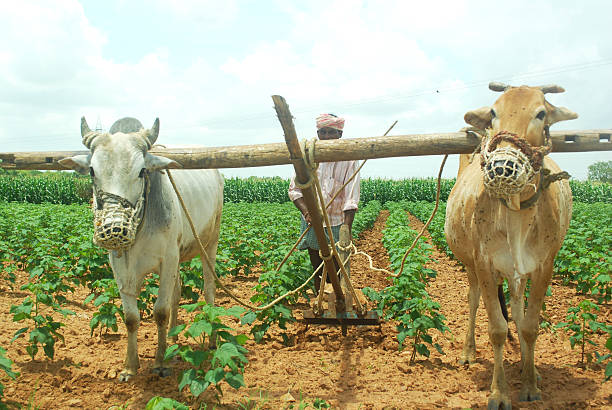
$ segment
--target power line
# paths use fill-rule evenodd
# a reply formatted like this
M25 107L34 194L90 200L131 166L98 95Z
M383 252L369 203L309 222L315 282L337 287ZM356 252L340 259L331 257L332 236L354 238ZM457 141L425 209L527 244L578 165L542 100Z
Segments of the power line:
M473 81L461 85L448 87L433 87L413 92L388 94L375 97L351 101L325 102L326 106L345 112L352 108L376 104L388 103L394 101L402 101L435 94L462 91L478 87L486 86L490 81L512 82L570 72L575 72L600 68L612 65L612 58L608 58L584 63L578 63L529 71L517 74L508 74L494 77L493 79ZM209 128L216 125L233 124L256 121L273 118L272 110L249 114L238 117L225 116L210 119L197 124L173 127L164 129L165 133L197 128ZM59 140L73 139L77 132L61 132L29 136L19 139L23 144L41 138L64 137ZM292 111L294 115L317 112L322 108L320 103L316 105L296 106Z

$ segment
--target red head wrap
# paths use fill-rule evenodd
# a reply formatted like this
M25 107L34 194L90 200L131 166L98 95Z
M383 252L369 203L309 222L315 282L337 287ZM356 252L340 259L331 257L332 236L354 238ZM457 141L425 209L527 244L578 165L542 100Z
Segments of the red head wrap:
M332 114L320 114L316 119L316 125L318 130L325 127L336 129L341 131L343 129L345 121L344 118L338 117Z

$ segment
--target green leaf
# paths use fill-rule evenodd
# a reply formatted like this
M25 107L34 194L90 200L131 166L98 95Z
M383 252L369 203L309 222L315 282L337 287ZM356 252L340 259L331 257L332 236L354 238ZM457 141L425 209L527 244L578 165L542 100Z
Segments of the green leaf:
M178 388L180 392L186 386L191 384L193 380L197 377L196 370L194 369L188 369L183 372L180 377L180 380Z
M237 343L242 346L243 345L249 340L248 336L244 334L240 334L235 337L236 343Z
M212 362L214 366L214 363L218 360L221 366L232 365L234 364L232 358L240 355L235 345L231 343L225 343L219 347L214 354Z
M243 375L239 373L226 373L225 378L225 379L229 385L235 389L239 389L240 387L245 386Z
M228 316L230 316L238 318L245 312L245 309L242 307L238 306L234 306L226 310L225 314Z
M193 380L190 385L190 390L192 395L196 397L197 397L205 391L210 384L208 381L204 381L198 378Z
M191 351L187 351L183 356L182 354L183 359L192 365L196 368L199 368L202 363L206 357L206 352L199 350L189 350Z
M190 337L195 338L199 337L203 332L210 336L212 332L212 323L202 320L192 324L185 334Z
M611 361L606 365L605 372L605 379L606 381L610 379L612 376L612 361Z
M200 308L201 304L199 303L196 303L192 304L182 305L181 307L187 311L188 312L193 312L199 308Z
M15 332L14 336L11 340L10 343L14 342L18 337L29 330L29 327L24 327Z
M211 383L211 384L217 384L222 380L224 379L225 373L223 367L216 367L218 368L214 368L207 371L205 376L205 380Z
M157 396L155 396L149 400L149 401L146 405L145 410L189 410L189 407L173 399Z
M187 324L182 324L172 328L168 333L167 337L173 337L177 336L185 329L186 325Z
M169 359L173 357L177 354L180 347L179 345L173 345L169 347L166 350L164 357L164 361Z
M241 324L244 325L250 325L256 320L257 316L258 315L254 312L252 311L248 311L241 319Z

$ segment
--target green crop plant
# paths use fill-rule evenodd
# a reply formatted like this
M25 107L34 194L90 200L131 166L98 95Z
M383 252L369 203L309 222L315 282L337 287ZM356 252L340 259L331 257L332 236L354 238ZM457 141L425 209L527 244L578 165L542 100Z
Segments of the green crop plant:
M606 183L601 183L586 181L570 180L569 182L572 192L573 199L575 202L590 203L594 203L598 202L612 204L612 184Z
M612 335L612 326L598 321L596 312L600 310L599 306L588 299L584 299L576 306L568 308L567 322L557 323L556 328L563 329L570 334L569 341L572 349L578 344L581 348L581 358L580 363L584 365L586 357L587 363L591 363L593 359L593 355L585 349L587 343L597 347L597 343L593 339L593 335L599 332L607 333L609 336ZM609 375L606 369L607 377Z
M381 202L377 200L373 200L366 203L362 202L359 205L359 210L357 214L355 214L360 216L354 220L352 228L353 236L356 238L358 234L369 228L373 227L373 226L379 215L382 208Z
M11 360L6 357L6 350L0 346L0 371L4 374L11 379L15 380L19 375L19 373L12 370L12 364ZM4 394L4 386L0 381L0 410L4 410L8 409L7 405L3 402Z
M604 371L604 381L609 381L612 377L612 326L608 324L607 328L608 336L605 346L607 350L607 353L601 355L597 352L595 353L598 363L602 363L606 362L607 364Z
M449 257L454 258L454 255L448 246L444 232L446 204L441 201L433 218L428 227L428 231L430 234L432 241L437 248L446 253ZM426 224L435 208L435 202L419 201L418 202L410 201L404 204L406 209L409 212L422 222Z
M377 304L377 310L387 319L393 319L399 322L397 326L398 334L399 350L404 349L408 339L412 349L410 362L414 363L417 353L428 358L431 352L427 346L432 346L442 354L441 346L433 341L430 331L437 330L443 333L450 329L444 324L445 318L439 311L440 305L431 299L426 291L426 285L428 280L436 275L435 271L424 266L430 260L431 246L426 243L424 238L420 238L417 245L407 257L404 263L404 269L399 277L392 279L394 284L378 292L370 288L364 288L364 295ZM397 203L393 202L384 205L390 212L386 227L383 231L383 244L388 251L393 272L400 272L402 262L405 252L416 238L417 232L409 228L407 215L405 210L408 206L406 202Z
M179 377L179 392L188 386L192 395L196 398L212 385L222 395L221 382L225 382L237 390L244 385L243 373L245 365L248 361L246 357L247 350L243 346L247 340L247 336L242 334L236 335L232 334L233 329L221 322L221 316L239 318L245 309L238 307L226 309L222 307L209 305L204 302L197 303L182 306L187 312L196 314L191 323L177 326L169 331L168 337L174 337L182 335L189 340L189 344L175 344L168 347L165 354L164 361L178 355L191 367L183 372ZM216 348L209 350L209 346L214 344Z
M34 174L19 172L14 174L0 175L0 199L7 201L26 202L39 204L44 203L63 204L88 203L92 196L91 182L88 178L84 178L74 173L62 172L50 172Z
M189 406L186 405L173 399L159 396L153 396L147 403L144 410L189 410Z
M90 323L91 335L93 335L94 330L99 327L100 329L100 334L109 330L116 332L118 331L117 316L121 317L122 321L124 317L121 304L118 287L114 279L99 279L90 286L95 290L85 299L84 303L87 304L93 302L94 306L100 309L93 314Z
M377 200L382 203L394 201L434 201L436 196L437 186L437 179L433 178L414 178L398 180L380 179L373 179L367 178L361 180L361 201L366 202L373 200ZM441 181L441 200L446 201L454 183L454 179L450 180L445 179Z
M259 249L259 255L255 255L262 272L259 276L258 284L254 288L256 293L250 300L257 305L266 305L280 296L299 287L313 272L306 251L295 251L280 271L276 272L278 266L299 236L299 212L292 203L278 205L258 204L258 214L251 212L246 214L240 219L243 224L254 228L258 233L255 249ZM277 325L284 331L288 323L295 321L292 311L288 306L296 303L299 296L309 297L307 291L310 287L305 287L298 294L290 296L281 302L270 308L262 311L250 311L242 317L243 324L252 325L251 332L256 342L261 342L271 326ZM353 236L357 236L365 229L372 226L381 210L380 202L374 201L365 206L356 214L353 226ZM289 335L285 332L280 332L285 344L289 344Z
M562 247L555 260L555 273L562 278L565 284L575 283L578 292L595 297L600 302L610 302L612 298L612 281L611 277L612 267L612 220L612 204L598 203L594 204L574 203L572 219Z

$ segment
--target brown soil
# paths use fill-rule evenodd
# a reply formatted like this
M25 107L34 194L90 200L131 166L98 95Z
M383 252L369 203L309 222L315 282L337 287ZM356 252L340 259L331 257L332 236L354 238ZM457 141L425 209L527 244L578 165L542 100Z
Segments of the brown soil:
M186 391L178 392L177 373L186 366L177 362L174 376L162 379L150 373L154 358L156 339L155 324L151 318L143 320L139 332L140 373L128 383L120 383L115 379L122 366L126 345L126 330L121 323L119 333L90 337L89 322L96 309L82 304L87 292L82 288L69 297L76 315L63 319L65 343L57 343L55 360L46 359L41 351L33 362L26 353L24 338L9 344L14 332L24 325L12 322L10 306L21 302L27 293L8 289L5 283L0 283L0 346L7 348L9 357L21 375L16 381L2 380L9 407L53 409L79 408L94 409L123 408L142 409L152 396L170 397L194 407L225 409L244 408L285 408L321 398L339 409L364 409L483 408L486 404L492 373L492 354L488 340L486 316L482 303L478 313L477 336L478 362L468 368L457 364L467 324L467 280L457 263L436 250L431 267L439 272L427 289L438 302L452 332L444 335L434 333L434 340L442 345L445 356L433 349L430 359L419 358L416 364L409 365L410 348L399 353L394 323L385 322L381 327L351 327L346 337L342 336L340 328L317 325L307 328L299 323L288 326L288 333L293 336L292 346L284 346L277 328L263 344L247 343L249 361L244 374L247 387L237 390L223 385L224 394L218 402L210 388L199 401L194 401ZM536 347L536 363L541 377L542 401L530 403L518 402L520 383L520 350L517 342L506 343L505 366L515 408L543 409L578 408L612 408L612 381L603 383L603 368L597 365L579 366L580 350L571 350L566 333L541 330ZM581 300L574 290L554 282L552 296L546 299L546 313L553 324L565 319L567 308ZM356 246L372 255L376 267L388 267L388 257L380 242L381 234L388 212L383 211L374 228L363 234ZM368 286L378 290L390 284L384 274L368 271L366 257L358 256L352 260L352 277L357 288ZM258 278L254 275L226 281L232 290L246 299L250 296ZM599 314L600 321L612 322L612 308L607 304ZM235 304L224 293L218 292L218 304L227 307ZM232 323L234 327L248 334L248 328ZM595 339L600 347L606 342L602 336ZM413 219L414 228L422 226Z

